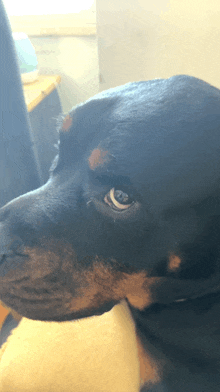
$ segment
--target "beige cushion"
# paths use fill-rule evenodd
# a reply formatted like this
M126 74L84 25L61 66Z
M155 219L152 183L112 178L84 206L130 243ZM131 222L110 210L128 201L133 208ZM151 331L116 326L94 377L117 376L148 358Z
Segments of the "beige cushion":
M49 322L35 321L24 318L3 346L0 352L0 392L6 392L82 392L138 392L140 387L140 372L134 323L129 308L124 300L110 311L102 315L69 322Z

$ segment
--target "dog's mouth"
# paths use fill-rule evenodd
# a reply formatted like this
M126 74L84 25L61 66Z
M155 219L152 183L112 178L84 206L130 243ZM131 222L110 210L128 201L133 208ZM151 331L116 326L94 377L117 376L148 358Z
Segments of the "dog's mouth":
M203 298L211 293L218 293L220 289L220 277L218 273L209 279L202 279L198 281L183 280L171 278L147 276L146 271L136 272L126 272L113 266L106 266L106 262L97 257L91 262L89 268L79 268L78 263L72 249L62 249L62 254L54 251L46 252L41 249L26 248L25 253L1 257L0 264L0 297L5 304L17 311L21 315L33 319L39 320L64 321L99 315L110 310L116 304L126 298L132 307L142 310L156 303L167 304L180 304L196 299Z
M87 317L98 316L102 314L111 310L113 306L119 302L110 301L101 305L97 307L85 308L78 310L72 311L70 305L71 301L66 301L65 293L61 293L60 298L51 298L46 295L45 294L44 299L42 294L34 294L34 299L28 299L23 296L23 293L15 294L10 291L6 295L2 297L3 303L14 310L20 315L27 318L35 320L48 321L66 321L84 318Z
M79 271L73 271L67 263L60 263L53 257L53 265L49 266L48 260L42 260L42 253L40 258L44 265L44 268L39 268L37 256L35 259L19 254L21 255L3 256L0 261L0 298L5 305L17 311L20 315L31 319L38 320L64 321L99 315L110 310L118 301L106 296L103 301L96 289L92 290L85 281L83 272L81 278Z
M212 294L220 294L220 285L216 285L218 286L214 287L208 291L202 294L201 293L197 295L192 296L184 298L181 298L172 302L173 303L180 303L189 302L194 300L198 300L200 299L202 300L208 296L210 296Z

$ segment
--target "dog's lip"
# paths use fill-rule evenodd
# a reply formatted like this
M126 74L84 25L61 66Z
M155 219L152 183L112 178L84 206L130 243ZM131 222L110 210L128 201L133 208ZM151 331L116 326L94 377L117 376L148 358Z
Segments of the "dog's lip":
M202 299L208 295L210 294L210 293L208 294L206 294L199 296L200 295L196 296L183 298L176 300L172 302L171 301L171 305L173 303L179 303L186 302L192 300L198 299Z
M119 301L110 301L101 305L97 308L91 309L87 308L75 311L68 311L68 308L59 304L56 306L51 305L50 301L45 301L44 299L28 300L20 296L15 295L13 296L7 296L7 298L3 298L3 302L9 307L12 308L24 317L34 320L47 321L67 321L79 319L88 317L99 316L111 310ZM16 308L16 303L18 305Z
M65 314L58 316L53 315L50 317L47 313L46 318L43 318L43 316L41 316L41 320L50 321L68 321L81 319L83 318L100 316L105 313L110 311L118 302L112 301L107 304L105 304L97 309L84 309L80 311Z
M12 252L6 254L2 254L2 255L0 258L0 279L5 277L12 267L15 268L20 266L21 268L21 263L25 262L29 256L26 254L12 251Z
M180 302L184 302L190 299L191 298L180 298L182 299L175 300L174 303L176 302L176 303Z
M195 295L188 297L181 298L176 300L170 303L178 303L187 302L200 299L202 300L203 299L210 295L215 294L219 294L220 292L220 285L216 285L218 286L214 287L208 291L207 291L202 294Z

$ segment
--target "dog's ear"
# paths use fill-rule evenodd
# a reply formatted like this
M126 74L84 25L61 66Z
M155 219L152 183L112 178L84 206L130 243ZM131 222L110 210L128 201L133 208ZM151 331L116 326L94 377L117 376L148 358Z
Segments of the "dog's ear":
M57 131L59 134L59 138L58 142L55 146L59 152L54 159L49 170L51 174L58 166L58 164L67 165L70 167L78 160L80 155L81 149L74 131L74 126L76 122L76 119L74 115L74 108L71 112L66 115L60 114L57 118Z
M73 119L70 115L69 113L63 120L62 125L61 132L70 132L72 124Z

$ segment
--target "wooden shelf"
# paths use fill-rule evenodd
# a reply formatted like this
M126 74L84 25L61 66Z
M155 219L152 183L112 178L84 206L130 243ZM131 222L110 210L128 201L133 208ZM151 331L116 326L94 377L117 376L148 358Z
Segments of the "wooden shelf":
M54 90L61 81L61 77L58 75L39 75L37 80L32 83L26 84L23 85L25 100L28 110L28 112L30 112L47 96Z

